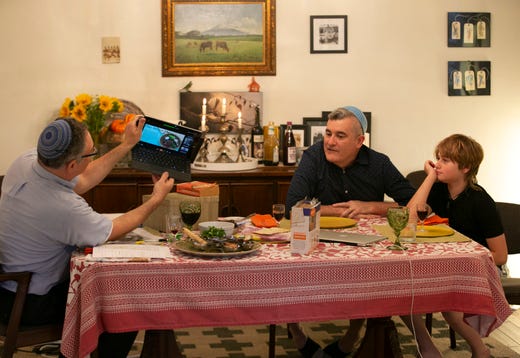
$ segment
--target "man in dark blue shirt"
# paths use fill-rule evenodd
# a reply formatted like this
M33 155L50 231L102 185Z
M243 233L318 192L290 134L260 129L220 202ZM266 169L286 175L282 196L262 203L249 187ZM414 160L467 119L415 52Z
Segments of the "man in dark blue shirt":
M292 179L286 200L286 217L290 218L290 210L297 202L305 198L317 198L321 203L321 215L355 218L384 215L389 207L407 204L416 191L392 163L388 157L363 145L367 124L367 120L362 111L352 105L337 109L329 114L327 125L323 141L319 141L306 150ZM342 339L327 346L324 350L330 357L342 357L351 352L359 337L364 320L351 320L349 329ZM305 335L297 323L288 324L296 346L305 357L311 357L320 347ZM392 198L395 202L384 202L385 194Z

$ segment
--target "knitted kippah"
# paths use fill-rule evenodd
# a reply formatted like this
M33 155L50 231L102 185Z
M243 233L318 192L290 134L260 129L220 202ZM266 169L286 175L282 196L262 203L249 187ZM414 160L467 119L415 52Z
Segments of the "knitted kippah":
M72 131L70 125L65 120L61 119L53 122L44 129L39 138L37 148L38 154L42 156L43 158L51 160L60 157L68 147L71 141L72 135Z
M367 130L368 122L364 114L361 110L356 107L352 106L345 106L343 108L353 113L360 123L363 131L363 134L365 134Z

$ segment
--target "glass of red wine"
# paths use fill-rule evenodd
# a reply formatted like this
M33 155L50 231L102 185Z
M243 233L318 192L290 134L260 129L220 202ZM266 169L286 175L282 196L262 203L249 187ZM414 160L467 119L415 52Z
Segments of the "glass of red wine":
M182 226L181 217L177 214L166 214L165 217L165 235L169 242L175 238L177 233L181 230Z
M428 215L428 206L424 203L422 204L418 204L416 208L416 212L419 220L420 225L419 227L419 231L424 231L424 222L426 218Z
M283 204L273 204L272 209L272 214L275 219L278 223L282 220L285 215L285 205Z
M187 227L187 228L191 230L193 226L198 220L201 214L201 204L199 201L191 200L181 201L179 205L179 210L181 214L182 220Z

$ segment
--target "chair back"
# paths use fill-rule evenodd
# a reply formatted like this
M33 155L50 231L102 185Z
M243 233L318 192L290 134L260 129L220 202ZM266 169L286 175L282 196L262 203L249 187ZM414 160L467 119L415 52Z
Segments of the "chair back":
M54 341L61 339L62 325L58 323L32 326L26 326L20 325L25 300L28 292L31 276L31 272L21 272L5 273L0 270L0 282L7 281L17 281L17 289L9 321L7 324L0 322L0 340L3 344L3 348L1 358L11 358L16 348Z
M509 254L520 254L520 204L509 203L501 202L497 202L496 205L501 219L505 234L507 243L508 251Z
M426 172L423 170L417 170L419 171L414 171L409 173L406 177L406 178L415 189L418 189L426 177Z

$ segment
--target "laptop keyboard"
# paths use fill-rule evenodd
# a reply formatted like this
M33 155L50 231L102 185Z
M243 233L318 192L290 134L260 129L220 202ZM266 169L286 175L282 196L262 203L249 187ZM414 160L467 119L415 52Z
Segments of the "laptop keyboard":
M159 167L167 168L173 170L184 172L189 168L189 163L187 163L185 159L178 159L173 155L165 151L147 150L140 148L136 153L132 153L132 159L138 161L146 163L150 163L155 165Z

